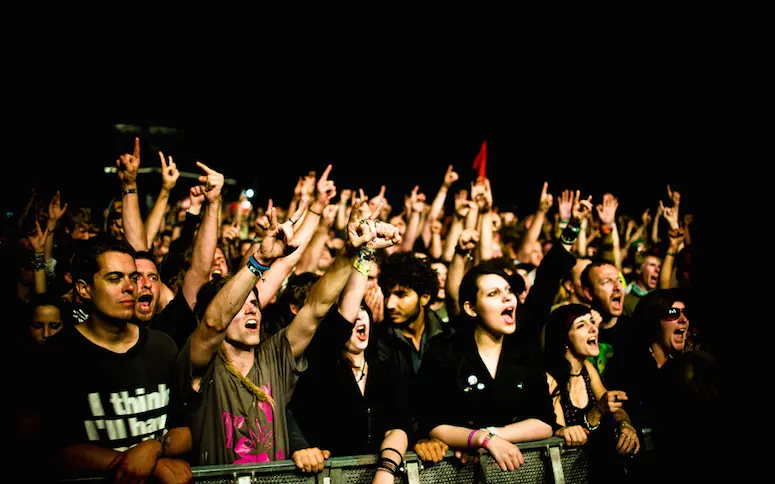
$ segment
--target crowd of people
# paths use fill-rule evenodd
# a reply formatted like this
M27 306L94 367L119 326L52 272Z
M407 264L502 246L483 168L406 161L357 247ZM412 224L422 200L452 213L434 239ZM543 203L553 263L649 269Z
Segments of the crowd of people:
M451 450L463 465L488 452L504 472L525 464L519 444L556 436L587 454L592 482L650 482L703 442L719 404L719 364L701 318L691 311L698 300L693 215L681 207L681 194L667 186L664 200L648 201L655 208L634 216L622 213L614 193L596 201L580 187L553 195L548 188L514 185L515 189L540 192L531 214L500 210L488 179L480 176L465 186L452 165L439 176L437 193L367 193L335 186L335 166L301 175L286 204L254 205L243 192L235 201L223 199L224 173L197 161L201 174L181 200L171 200L173 188L184 181L172 156L142 153L139 138L132 151L115 160L120 191L113 199L72 206L58 192L48 199L33 195L16 219L4 246L7 351L3 354L8 371L5 456L17 465L47 462L39 471L51 478L102 475L120 482L191 482L193 466L259 463L289 459L306 474L321 471L329 457L378 454L374 482L394 482L410 449L431 466ZM161 166L161 189L150 209L142 209L138 181L141 165ZM691 473L688 459L680 465Z

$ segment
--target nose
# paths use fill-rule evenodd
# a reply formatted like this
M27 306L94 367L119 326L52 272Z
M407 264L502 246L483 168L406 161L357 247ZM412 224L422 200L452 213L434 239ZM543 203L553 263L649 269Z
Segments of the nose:
M151 283L150 279L146 276L142 276L138 281L138 283L139 287L144 288L151 288Z
M44 326L43 335L43 339L45 340L49 338L51 334L50 331L50 329L48 325L46 325Z
M396 296L394 295L390 295L387 300L386 305L386 306L388 309L392 309L396 307Z

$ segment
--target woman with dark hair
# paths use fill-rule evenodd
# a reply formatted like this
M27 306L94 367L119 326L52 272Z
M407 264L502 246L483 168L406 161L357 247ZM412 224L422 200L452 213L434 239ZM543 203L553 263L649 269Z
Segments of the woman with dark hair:
M441 441L459 453L475 453L480 449L488 450L503 471L516 469L525 461L516 443L550 438L555 420L537 343L516 337L518 299L512 290L507 273L488 265L472 267L464 276L459 289L459 303L462 319L457 332L434 341L423 360L419 374L422 391L418 418L421 432Z
M374 263L369 259L350 275L337 308L332 309L319 328L306 352L310 367L299 379L289 406L292 458L298 467L306 472L321 471L327 457L369 454L381 454L374 482L392 482L400 466L407 447L411 422L401 373L388 362L380 361L377 356L376 344L372 344L372 314L364 300L368 276ZM293 420L299 427L294 429Z
M545 336L545 350L548 383L559 428L555 432L556 436L564 438L567 446L580 446L594 440L594 446L584 446L593 461L591 471L604 475L610 475L616 468L607 466L601 469L598 465L605 465L609 442L605 439L594 439L593 435L608 435L605 427L597 431L608 415L612 415L616 423L614 437L617 454L628 456L637 454L641 446L637 433L622 405L629 399L625 392L605 389L595 366L588 358L597 356L599 352L598 341L598 327L591 308L580 304L568 304L553 311L547 324Z

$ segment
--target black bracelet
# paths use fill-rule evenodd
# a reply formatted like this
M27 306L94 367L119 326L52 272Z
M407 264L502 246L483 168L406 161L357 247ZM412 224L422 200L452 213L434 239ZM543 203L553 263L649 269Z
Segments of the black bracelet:
M308 211L316 215L321 216L321 213L315 211L310 208L309 207Z
M473 260L473 257L470 251L465 250L460 248L461 247L456 247L455 252L457 254L461 255L469 260Z
M122 197L123 195L132 194L136 194L138 191L136 187L134 188L126 189L122 189Z
M380 450L380 454L384 451L389 450L394 452L399 455L399 457L402 461L403 459L403 454L396 449L389 447L387 447Z

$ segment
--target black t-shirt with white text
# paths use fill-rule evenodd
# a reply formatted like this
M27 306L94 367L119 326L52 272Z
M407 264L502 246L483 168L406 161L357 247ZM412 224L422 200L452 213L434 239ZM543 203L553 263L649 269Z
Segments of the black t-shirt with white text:
M77 444L91 444L123 451L145 440L163 435L167 429L180 426L176 392L170 379L177 354L177 347L170 337L156 330L139 327L139 340L130 350L122 354L112 352L91 342L75 328L65 328L46 344L45 365L57 368L58 376L47 380L42 391L47 395L44 401L57 403L44 408L45 432L62 447Z

